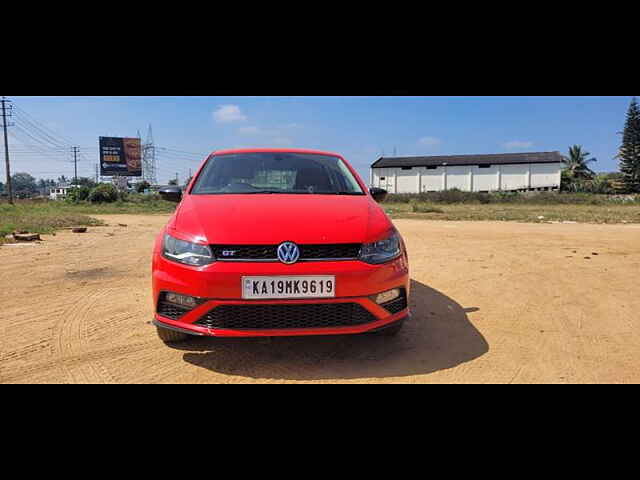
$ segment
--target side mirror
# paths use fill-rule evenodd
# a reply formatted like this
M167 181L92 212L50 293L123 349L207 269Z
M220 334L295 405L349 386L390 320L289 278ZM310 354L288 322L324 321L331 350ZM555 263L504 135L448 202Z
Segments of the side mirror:
M169 186L163 188L158 191L162 199L173 202L179 203L182 198L182 191L181 187L177 186Z
M381 188L375 187L370 187L370 192L375 201L379 203L385 200L386 197L388 193L387 190Z

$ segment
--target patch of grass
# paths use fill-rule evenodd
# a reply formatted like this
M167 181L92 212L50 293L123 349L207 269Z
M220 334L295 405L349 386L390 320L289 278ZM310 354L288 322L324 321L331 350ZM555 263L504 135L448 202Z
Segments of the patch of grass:
M428 204L411 203L411 211L414 213L444 213L444 211L440 208L433 207L432 205Z
M19 204L12 206L3 203L0 207L0 243L5 242L5 236L17 231L25 230L29 232L47 234L66 227L79 226L95 226L104 223L99 220L78 213L57 211L53 209L29 206L24 206Z
M436 209L430 204L424 204L416 202L408 203L384 203L384 209L393 218L413 218L424 219L457 220L513 221L539 223L569 221L583 223L640 223L640 203L618 204L524 204L512 203L502 204L498 203L486 204L469 204L465 203L440 205Z
M62 201L16 201L15 205L10 205L6 202L0 203L0 243L5 242L5 236L15 231L24 230L35 233L49 234L60 229L73 226L101 226L103 222L90 216L94 214L164 214L174 212L176 204L162 200L153 196L135 195L129 195L125 201L119 201L111 203L93 204L88 202L70 203Z
M519 205L626 205L630 204L640 205L640 195L611 195L584 193L546 192L494 192L490 193L472 192L466 192L455 189L436 192L426 192L418 194L389 194L384 202L392 204L413 203L450 204L496 204Z

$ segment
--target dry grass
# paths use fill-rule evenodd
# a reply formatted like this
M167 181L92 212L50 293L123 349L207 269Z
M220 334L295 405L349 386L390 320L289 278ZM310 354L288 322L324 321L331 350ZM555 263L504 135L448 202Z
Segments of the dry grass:
M438 204L436 208L433 204L413 202L411 203L384 203L383 208L393 218L420 218L438 220L486 220L530 222L536 223L572 221L570 222L608 224L625 223L640 223L640 204L635 203L618 205L612 204L593 205L583 204L579 205L565 204L554 205L550 204L537 205L500 203L490 204Z
M5 241L5 236L15 231L25 230L30 232L48 234L67 227L78 226L101 226L103 222L91 217L92 214L137 213L168 213L174 210L176 204L159 200L141 201L136 197L132 197L133 201L99 204L81 203L75 204L58 201L17 201L14 206L4 202L0 203L0 244Z

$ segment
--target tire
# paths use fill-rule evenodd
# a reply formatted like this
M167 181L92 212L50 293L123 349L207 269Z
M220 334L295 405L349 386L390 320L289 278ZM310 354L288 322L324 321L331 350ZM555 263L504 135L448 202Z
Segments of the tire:
M400 332L402 328L404 323L403 321L400 321L395 324L391 326L375 332L375 334L381 336L392 337L396 335Z
M163 342L168 343L177 343L182 342L188 339L190 335L180 332L172 330L159 327L156 327L158 336Z

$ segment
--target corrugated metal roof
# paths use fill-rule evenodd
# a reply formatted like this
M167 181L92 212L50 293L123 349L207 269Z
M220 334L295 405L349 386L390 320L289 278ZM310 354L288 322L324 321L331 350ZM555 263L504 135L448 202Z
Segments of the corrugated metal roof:
M405 167L455 165L519 164L542 163L557 163L562 162L562 156L558 151L552 152L511 153L499 154L460 155L444 156L426 156L404 157L382 157L376 161L371 166L372 168L393 167Z

